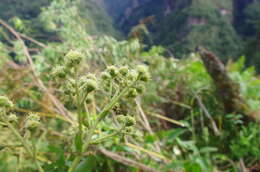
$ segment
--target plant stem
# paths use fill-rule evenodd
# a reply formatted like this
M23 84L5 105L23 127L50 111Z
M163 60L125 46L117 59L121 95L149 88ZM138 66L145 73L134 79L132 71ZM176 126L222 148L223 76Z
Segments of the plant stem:
M77 156L73 161L73 162L68 171L69 172L73 172L76 168L82 157L83 156Z
M32 151L28 145L28 143L26 141L20 134L13 126L8 120L8 119L5 113L4 112L4 117L2 119L6 124L8 127L12 132L18 139L20 141L27 152L31 157L35 163L37 167L39 172L44 172L44 171L40 165L38 164L37 160Z
M91 142L91 144L96 144L101 142L109 138L110 137L112 137L116 135L122 131L125 127L123 127L117 131L113 133L100 138L96 139Z
M109 112L121 97L125 94L126 94L130 87L135 84L136 81L134 81L134 82L122 90L119 94L117 92L115 95L111 100L111 102L106 106L104 108L98 115L98 119L97 120L88 133L85 144L82 146L80 154L74 159L72 164L69 169L68 172L73 172L76 168L81 159L82 159L83 155L84 152L87 151L88 147L91 143L91 139L93 134L95 130L98 125L99 122L106 117ZM80 104L76 104L78 105L78 113L81 112L82 112L81 109ZM79 124L79 128L81 124L82 125L83 120L82 122L79 117L78 119ZM78 98L78 92L76 89L76 95ZM76 83L76 88L78 84L77 85L77 80ZM80 102L79 100L78 102ZM79 110L80 108L80 112Z
M75 69L75 73L76 87L76 101L77 111L77 115L79 127L79 132L78 132L81 142L83 142L83 124L82 113L82 109L80 97L79 85L78 80L79 82L78 71L79 70ZM83 150L81 146L79 153L82 154Z
M87 139L86 143L84 144L82 150L83 150L82 152L85 152L85 149L86 151L90 143L91 139L92 136L96 128L96 126L92 126L94 127L90 129L89 134L88 134L86 139ZM73 162L68 171L69 172L73 172L76 168L83 156L83 155L82 153L77 156L76 157L73 161Z
M106 116L113 107L121 97L125 94L126 94L129 89L135 82L132 82L134 83L129 86L125 88L117 95L117 92L116 94L111 100L111 102L99 113L97 123L101 121L102 119L106 117Z

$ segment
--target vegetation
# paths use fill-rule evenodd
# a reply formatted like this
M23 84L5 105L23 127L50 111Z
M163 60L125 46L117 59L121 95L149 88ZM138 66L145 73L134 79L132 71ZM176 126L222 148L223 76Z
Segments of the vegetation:
M155 45L162 45L167 48L168 52L179 58L186 56L186 54L194 51L197 45L201 45L207 48L219 56L222 60L226 61L231 58L235 58L246 54L248 64L259 64L257 63L252 63L252 56L258 56L259 51L254 48L252 50L250 43L256 36L256 22L252 21L259 21L259 1L249 1L239 0L235 1L229 0L224 1L206 0L185 0L143 1L136 1L140 4L136 6L130 4L128 9L124 6L119 8L128 10L127 15L123 12L116 10L115 14L121 14L119 18L113 15L114 21L118 25L120 30L127 35L137 28L135 27L145 25L148 31L150 32L148 38L144 39L143 42L149 46ZM113 10L115 8L108 6L109 9ZM110 0L111 4L117 0Z
M256 65L256 69L260 70L259 65L259 41L260 25L259 21L260 17L260 2L259 2L255 1L257 2L251 4L245 9L246 17L246 24L244 30L244 31L249 30L253 30L253 34L251 34L249 39L247 42L246 50L245 52L248 57L250 57L249 62L249 64L254 65Z
M104 35L108 28L96 29L104 25L93 11L89 10L86 3L86 8L90 14L83 12L83 1L53 0L49 5L44 7L37 16L45 28L46 32L35 30L31 27L21 27L24 23L30 25L19 15L8 23L1 19L0 70L0 172L7 172L11 171L30 172L37 171L60 172L67 171L71 172L92 171L140 171L161 172L176 171L194 172L237 171L260 171L260 127L259 123L260 113L260 80L257 75L254 67L245 67L246 61L243 57L236 61L229 60L225 66L218 60L217 68L206 62L207 57L217 59L215 55L209 53L203 54L201 50L186 54L185 58L179 59L163 56L168 50L160 46L146 46L137 39L118 41L114 37ZM214 24L218 14L213 8L209 16L207 7L205 13L199 14L195 3L188 11L181 11L185 20L188 15L202 15L212 22L205 30L216 27ZM235 97L240 97L234 102L244 107L240 109L227 109L228 98L224 96L226 91L236 93ZM89 15L93 21L98 20L94 26L87 21ZM220 90L221 86L229 85L229 89ZM189 39L201 39L195 35ZM149 36L145 27L140 27ZM45 36L41 39L37 39L40 34ZM216 22L227 20L223 18ZM204 30L198 26L194 28Z
M224 59L226 59L238 56L241 52L242 43L239 38L230 22L229 23L230 17L221 14L215 4L211 1L194 1L190 6L182 10L175 12L171 14L165 19L164 23L160 24L158 30L162 30L156 38L159 44L166 45L173 52L176 57L180 57L184 54L186 54L194 51L196 46L199 45L206 47Z

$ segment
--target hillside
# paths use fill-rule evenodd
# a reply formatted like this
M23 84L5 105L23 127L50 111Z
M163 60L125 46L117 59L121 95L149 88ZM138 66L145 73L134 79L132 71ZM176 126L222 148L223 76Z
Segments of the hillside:
M50 3L52 1L46 0L39 0L35 1L31 0L15 0L11 1L7 0L3 0L0 4L0 18L5 20L12 24L19 30L29 34L36 38L44 40L47 39L56 41L58 39L55 35L55 30L56 26L52 23L45 23L45 17L50 18L49 16L44 16L41 14ZM106 11L101 4L94 0L81 0L73 2L80 8L77 12L82 18L80 22L84 25L87 25L86 29L89 33L97 35L98 34L103 34L112 35L116 37L120 37L120 33L114 28L111 18L108 15ZM61 0L61 4L65 4L66 0ZM65 5L64 8L68 8Z
M119 2L115 0L108 0L110 1L105 1L109 12L112 16L116 24L121 31L127 35L137 25L144 23L150 32L149 36L152 41L144 42L150 44L162 45L166 47L177 57L181 57L186 54L194 51L195 47L199 45L205 46L220 56L225 60L229 58L233 58L242 55L247 54L245 50L247 46L248 39L256 34L254 22L248 20L258 21L259 19L257 12L259 13L260 9L249 10L251 3L255 8L259 8L258 0L239 0L241 1L225 0L220 1L212 0L171 0L173 1L165 0L129 1ZM250 58L257 58L255 57L247 57Z

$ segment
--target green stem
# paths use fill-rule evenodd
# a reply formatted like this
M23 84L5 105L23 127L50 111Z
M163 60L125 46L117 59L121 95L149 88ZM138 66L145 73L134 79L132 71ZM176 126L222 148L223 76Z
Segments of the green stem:
M73 172L76 168L78 164L82 158L83 156L83 152L87 151L88 147L91 143L91 139L94 132L99 122L107 116L109 112L121 97L125 94L126 94L130 87L132 87L135 83L136 82L135 80L132 84L122 90L119 94L117 92L115 95L111 100L111 102L106 106L105 107L98 115L98 119L97 120L93 126L88 133L87 138L86 136L86 141L81 150L82 150L79 155L77 155L69 169L68 172ZM82 107L78 107L78 109L80 108ZM81 122L80 119L79 122ZM78 92L77 90L75 91ZM75 93L77 94L79 93ZM77 87L77 84L76 85ZM79 124L80 126L80 123Z
M83 156L77 156L74 160L68 171L69 172L73 172L76 168L80 161L82 157Z
M5 126L6 126L6 124L0 121L0 125Z
M39 164L37 160L37 155L36 146L34 142L33 144L33 159L37 167L40 172L44 172L44 171L40 165Z
M68 172L73 172L76 168L79 163L83 157L84 156L82 153L77 156L76 157L73 161L72 164L69 169ZM86 143L83 145L83 149L81 150L85 150L82 152L86 152L84 151L87 150L91 140L91 138L96 128L96 126L92 126L94 127L90 129L89 134L88 134L86 139L87 139Z
M36 158L28 145L28 144L20 134L7 119L7 117L4 112L4 117L2 119L6 124L8 127L12 132L18 139L20 141L27 152L33 159L38 169L38 171L43 172L44 172L44 171L38 163Z
M76 99L77 111L77 115L79 127L79 133L78 133L81 140L82 142L83 140L83 124L82 113L82 109L80 97L79 86L78 79L79 81L78 72L79 71L75 70L76 87ZM81 146L80 151L79 153L82 154L82 148Z
M109 112L118 101L124 94L126 94L129 89L135 82L134 83L127 87L122 90L120 94L117 95L117 92L116 94L111 100L111 102L99 113L97 122L99 122L106 117Z
M88 95L89 94L85 94L82 100L81 99L81 104L79 105L84 106L85 101Z
M126 127L123 127L117 131L113 133L100 138L96 139L91 142L91 144L96 144L101 142L105 140L118 134Z

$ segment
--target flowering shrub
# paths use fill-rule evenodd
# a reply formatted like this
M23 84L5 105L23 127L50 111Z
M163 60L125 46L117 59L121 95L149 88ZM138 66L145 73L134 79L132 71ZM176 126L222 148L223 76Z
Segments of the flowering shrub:
M75 149L71 149L76 151L74 160L68 171L73 172L88 150L90 145L104 142L111 137L116 135L123 138L125 135L133 133L136 122L135 118L127 113L118 114L116 120L118 124L116 128L113 129L111 134L96 138L93 138L95 130L99 130L100 124L110 113L114 106L118 104L122 97L134 98L144 91L144 83L149 81L150 77L147 66L141 65L137 66L137 69L132 69L127 66L120 67L112 66L108 66L106 70L98 77L92 74L80 75L79 66L83 59L83 55L76 51L70 51L65 57L65 63L61 66L57 66L52 73L53 78L60 82L64 82L65 85L63 90L64 94L68 95L70 100L76 107L77 111L76 116L76 120L73 119L71 128L68 128L71 134L73 133L74 137L72 141ZM37 153L33 146L29 145L30 140L22 136L11 122L17 122L17 116L14 114L8 114L8 112L14 105L6 96L0 96L1 117L2 121L10 128L23 145L27 152L37 165L39 171L43 171L43 170L37 161ZM110 91L111 95L109 103L98 113L90 113L87 109L86 105L91 103L96 91L100 91L98 90ZM36 114L29 114L25 120L24 125L24 130L41 126L40 117ZM100 135L104 135L101 132Z

